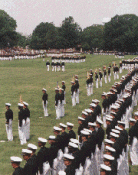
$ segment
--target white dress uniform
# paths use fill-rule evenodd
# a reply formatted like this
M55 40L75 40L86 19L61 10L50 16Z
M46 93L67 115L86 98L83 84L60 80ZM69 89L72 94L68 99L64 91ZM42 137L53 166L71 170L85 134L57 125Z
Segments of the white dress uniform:
M44 101L42 101L44 113L44 117L47 117L48 115L48 111L47 107L48 101L48 94L46 93L47 90L44 88L43 87L42 91L46 91L45 92L43 95L42 100Z
M30 105L28 103L24 102L23 101L24 106L26 106L24 110L25 118L26 118L25 125L25 129L24 127L25 131L25 134L26 140L29 140L30 136L30 111L27 106Z
M4 104L9 107L8 108L5 114L6 120L6 129L7 137L8 141L13 141L12 125L13 117L13 113L11 109L10 108L11 104L9 103Z
M72 85L71 88L71 94L72 102L72 106L76 106L76 98L75 100L76 94L75 89L75 85Z

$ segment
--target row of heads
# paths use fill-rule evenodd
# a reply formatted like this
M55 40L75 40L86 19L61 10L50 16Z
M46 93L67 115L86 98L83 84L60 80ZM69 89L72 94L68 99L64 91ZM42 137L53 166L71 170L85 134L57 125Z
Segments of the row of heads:
M18 107L23 107L25 104L25 106L29 106L29 104L27 102L23 101L22 103L18 103ZM5 107L6 106L10 107L11 105L11 103L5 103Z

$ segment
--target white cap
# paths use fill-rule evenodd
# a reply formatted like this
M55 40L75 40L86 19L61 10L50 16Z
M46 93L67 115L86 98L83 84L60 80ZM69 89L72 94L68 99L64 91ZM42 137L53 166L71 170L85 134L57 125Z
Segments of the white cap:
M110 155L106 154L105 154L102 156L106 159L110 160L114 160L114 157Z
M62 171L60 171L59 170L58 175L66 175L66 172Z
M103 124L103 121L100 119L98 117L96 121L101 124Z
M47 91L44 87L42 90L43 91Z
M67 126L64 124L62 123L58 124L62 127L66 128Z
M51 135L50 135L48 139L51 140L55 140L57 138L55 136Z
M32 154L32 151L28 149L22 149L22 153L31 154Z
M19 157L13 156L9 158L12 160L10 161L15 162L22 162L22 159Z
M137 111L133 114L136 116L138 116L138 111Z
M108 93L104 92L103 91L102 96L107 96L107 94Z
M120 131L115 129L111 129L111 131L117 134L121 133L120 132Z
M43 143L46 143L47 141L48 140L40 137L39 136L38 141L39 141Z
M89 122L88 121L88 126L95 126L96 128L96 123L94 122L95 123Z
M130 118L130 122L135 122L137 121L133 118Z
M57 131L61 131L62 129L58 127L54 126L53 129Z
M121 121L118 121L118 124L125 125L125 122Z
M101 102L97 99L95 99L95 102L97 103Z
M25 102L22 103L27 106L29 105L29 104Z
M91 135L92 131L86 128L83 129L83 130L90 133Z
M92 99L92 102L96 103L96 99Z
M77 139L71 138L70 140L72 143L79 144L79 141Z
M117 138L119 137L119 135L112 132L110 132L110 136Z
M78 120L80 120L84 121L85 119L81 117L78 116Z
M116 152L116 150L112 147L107 146L105 147L107 151L108 150L111 152Z
M114 142L108 139L104 139L105 143L114 144Z
M91 103L90 105L91 107L95 107L98 106L94 103Z
M114 118L110 115L106 115L107 118L113 119Z
M69 144L68 145L74 148L78 148L78 145L74 144L76 143L69 142Z
M6 106L11 106L11 104L9 103L5 103Z
M120 131L124 130L118 126L115 126L115 130L116 129Z
M23 104L22 103L18 103L18 106L23 107Z
M107 91L107 95L112 95L114 93L108 92Z
M63 157L67 159L71 160L75 159L73 158L75 157L69 154L63 154Z
M64 83L65 83L65 81L61 81Z
M84 110L88 113L91 113L94 112L90 109L86 109Z
M66 126L72 126L73 127L75 125L69 122L65 123L68 125Z
M100 165L101 169L102 169L106 171L111 171L111 168L110 167L105 165L106 164L102 164Z
M82 111L82 114L87 115L88 115L88 113L84 111Z
M81 133L81 135L86 135L86 136L90 135L90 133L86 131L82 130L80 131Z
M106 120L111 121L112 121L112 119L108 117L106 117Z
M116 109L120 108L116 105L111 105L111 108Z
M59 91L59 88L56 88L54 89Z
M28 148L35 150L37 149L37 146L33 144L30 143L26 146L28 146Z
M110 114L116 115L116 112L111 111Z

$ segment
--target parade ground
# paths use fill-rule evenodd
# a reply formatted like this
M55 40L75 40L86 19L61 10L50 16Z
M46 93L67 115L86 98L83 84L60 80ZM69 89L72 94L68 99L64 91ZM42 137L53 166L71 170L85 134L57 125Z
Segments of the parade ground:
M86 61L81 63L65 63L65 72L60 71L58 72L53 72L50 65L50 71L48 72L46 68L46 61L49 60L51 64L51 58L46 57L37 59L4 61L0 61L0 93L1 97L0 104L0 129L0 155L1 159L0 164L0 175L11 175L13 171L12 167L10 163L10 157L14 155L22 158L21 151L22 149L27 147L27 144L21 146L18 133L18 104L21 96L23 101L29 103L31 125L30 132L31 137L27 143L32 143L36 145L38 141L38 137L42 137L47 139L49 135L53 135L53 126L59 126L60 122L64 123L69 122L74 123L74 130L77 134L78 123L77 116L81 116L81 112L86 108L88 108L90 103L92 99L96 99L100 100L100 106L102 102L101 95L104 92L108 92L114 82L120 80L114 80L112 74L110 83L105 84L103 79L103 86L96 89L95 84L95 75L93 76L94 82L94 94L90 96L87 96L86 87L87 73L91 68L94 74L96 69L99 70L99 68L103 69L103 65L107 67L114 62L119 66L119 63L122 59L117 58L113 55L86 55ZM55 100L55 89L57 85L62 86L60 82L65 81L66 87L66 96L65 113L65 117L64 117L56 121ZM8 142L6 133L5 124L5 103L11 103L11 108L13 111L13 142ZM78 75L79 82L80 86L80 103L73 107L71 101L71 82L74 75ZM48 95L48 110L49 116L44 118L42 103L42 88L46 88ZM138 167L131 166L131 171L130 175L134 175L138 174ZM123 70L122 74L119 74L119 79L128 72L127 70ZM130 56L125 56L124 60L125 59L131 59L136 56L132 55ZM21 167L24 167L25 161L21 162ZM45 146L49 147L48 142ZM110 72L113 72L112 68ZM135 107L136 112L137 107Z

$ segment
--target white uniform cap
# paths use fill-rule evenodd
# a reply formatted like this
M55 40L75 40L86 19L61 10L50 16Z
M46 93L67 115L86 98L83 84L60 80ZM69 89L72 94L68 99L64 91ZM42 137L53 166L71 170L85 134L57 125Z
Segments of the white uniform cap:
M69 144L68 145L74 148L78 148L78 145L74 144L76 143L69 142Z
M130 122L135 122L137 121L133 118L130 118Z
M116 150L112 147L107 146L105 147L107 151L108 150L112 152L116 152Z
M107 95L112 95L114 93L108 92L107 91Z
M75 159L73 158L75 157L69 154L63 154L63 157L67 159L71 160Z
M102 96L107 96L107 94L108 93L104 92L103 91Z
M118 126L115 126L115 130L116 129L120 131L124 130Z
M88 126L95 126L96 128L96 123L88 122Z
M38 141L39 141L43 143L46 143L47 141L48 140L40 137L39 136Z
M53 129L57 131L61 131L62 129L58 127L54 126Z
M94 112L90 109L86 109L84 110L88 113L91 113Z
M84 111L82 111L82 114L87 115L88 115L88 113Z
M27 106L29 105L29 104L25 102L22 103Z
M136 116L138 116L138 111L137 111L133 114Z
M119 124L125 125L125 122L121 121L118 121L118 125Z
M103 121L100 119L98 117L96 121L101 124L103 124Z
M91 130L84 128L83 130L90 133L91 135L92 131Z
M110 136L117 138L119 137L119 135L112 132L110 132Z
M84 121L85 119L81 117L78 116L78 120L80 120Z
M105 116L111 119L112 119L114 118L110 115L107 115Z
M97 99L95 99L95 102L97 103L101 102Z
M106 120L111 121L112 121L112 119L108 117L106 117Z
M111 129L111 131L117 134L121 133L120 132L120 131L115 129Z
M23 104L22 103L18 103L18 106L23 107Z
M59 170L58 175L66 175L66 172L62 171L60 171Z
M71 138L70 140L72 143L79 144L79 141L77 139Z
M61 81L64 83L65 83L65 81Z
M67 126L64 124L62 123L58 124L62 127L66 128Z
M114 157L110 155L106 154L105 154L102 156L106 159L110 160L114 160Z
M86 131L82 130L81 131L80 130L81 134L86 136L90 135L90 133Z
M119 101L124 102L124 100L122 99L118 99Z
M104 139L105 143L114 144L114 142L108 139Z
M120 108L118 107L120 106L112 105L111 104L111 108L116 109Z
M49 140L55 140L57 138L55 136L51 135L49 136Z
M60 88L58 89L63 91L65 89Z
M19 157L13 156L9 158L12 160L10 161L15 162L22 162L22 159Z
M68 125L66 126L72 126L73 127L75 125L69 122L65 123Z
M102 169L106 171L111 171L111 168L110 167L105 165L106 164L102 164L100 165L101 169Z
M37 146L33 144L30 143L26 146L28 146L28 148L35 150L37 149Z
M11 106L11 104L9 103L5 103L6 106Z
M59 88L55 88L55 90L59 90Z
M91 107L95 107L98 106L94 103L91 103L90 105Z
M96 103L96 99L92 99L92 102Z
M71 81L71 83L74 83L74 81Z
M111 114L116 115L116 112L111 111L110 115Z
M47 91L44 87L42 90L43 91Z
M22 149L22 153L31 154L32 154L32 151L28 149Z

